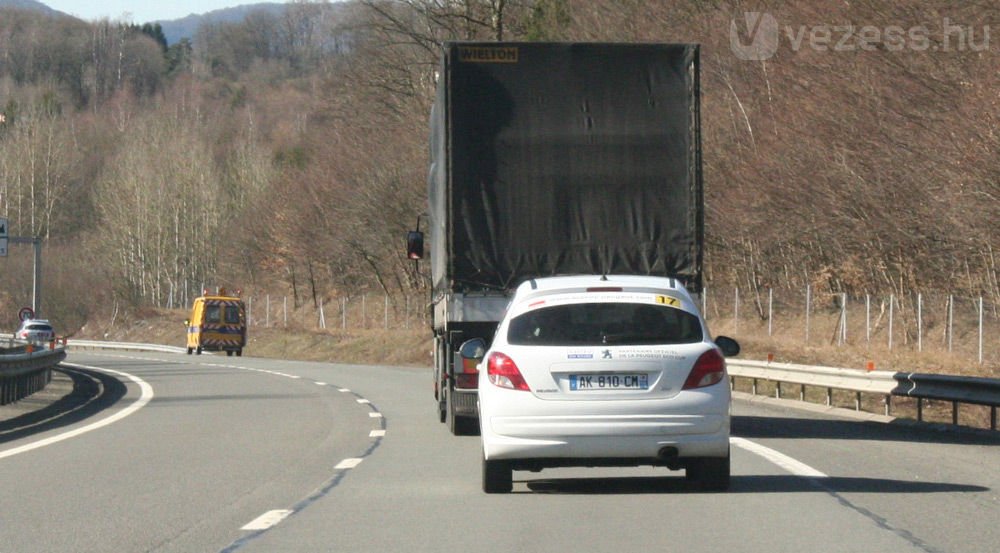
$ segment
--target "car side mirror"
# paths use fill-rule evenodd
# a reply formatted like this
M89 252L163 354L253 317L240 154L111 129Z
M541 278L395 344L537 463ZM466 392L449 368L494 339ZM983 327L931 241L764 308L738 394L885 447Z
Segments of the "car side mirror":
M465 342L460 346L459 353L463 359L468 360L480 361L484 358L487 349L485 340L481 338L474 338Z
M409 231L407 234L407 255L408 259L415 260L423 259L424 255L424 234L419 231Z
M730 357L737 356L740 352L740 345L736 340L726 336L718 336L715 340L715 344L719 347L725 357Z

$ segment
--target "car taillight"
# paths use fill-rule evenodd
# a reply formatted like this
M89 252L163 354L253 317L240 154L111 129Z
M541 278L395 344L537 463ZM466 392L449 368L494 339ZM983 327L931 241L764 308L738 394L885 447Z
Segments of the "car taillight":
M503 353L497 352L490 353L487 363L487 370L489 381L493 384L499 387L523 391L529 391L529 388L519 369L512 359Z
M711 349L702 354L696 362L684 384L683 389L686 390L711 386L718 383L724 379L725 375L725 360L716 349Z

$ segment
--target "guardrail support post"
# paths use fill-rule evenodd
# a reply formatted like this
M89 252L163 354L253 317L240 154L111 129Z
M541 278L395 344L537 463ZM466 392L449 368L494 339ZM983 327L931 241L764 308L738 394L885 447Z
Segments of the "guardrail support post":
M828 406L832 406L832 388L827 388L826 392L826 405Z
M804 384L800 385L800 389L799 400L801 401L805 401L805 390L806 388Z
M923 420L923 402L922 398L917 398L917 418L918 422L922 422Z
M862 396L861 392L857 392L856 394L855 401L855 408L856 412L861 410Z
M776 380L775 385L775 398L777 399L781 399L781 382Z
M952 401L952 424L957 426L958 422L958 415L959 405L957 401Z
M752 393L753 395L757 395L758 388L757 384L759 383L755 377L752 381Z
M891 406L891 395L886 395L884 400L885 406L885 416L890 416Z
M997 430L997 406L991 406L991 430Z

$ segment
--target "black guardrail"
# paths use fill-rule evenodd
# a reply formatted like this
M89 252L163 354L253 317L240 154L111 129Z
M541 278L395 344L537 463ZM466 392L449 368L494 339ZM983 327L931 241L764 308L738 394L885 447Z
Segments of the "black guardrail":
M24 344L20 344L9 348L0 348L0 406L15 402L43 389L51 380L51 369L65 359L66 355L63 346L40 346Z
M917 420L923 420L923 400L930 400L952 402L952 423L958 425L958 408L961 403L989 406L991 410L991 429L996 430L998 426L997 408L1000 404L1000 380L980 377L966 377L932 374L910 373L897 373L894 377L899 384L893 394L917 399Z

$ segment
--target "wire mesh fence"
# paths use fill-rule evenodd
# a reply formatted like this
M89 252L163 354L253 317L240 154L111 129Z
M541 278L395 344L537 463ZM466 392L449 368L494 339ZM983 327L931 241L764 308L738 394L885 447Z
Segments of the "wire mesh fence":
M246 298L249 326L260 328L309 328L331 330L421 329L429 326L427 296L365 294L358 296L346 296L314 302L309 301L296 306L294 300L286 296L252 296Z
M970 357L980 364L1000 362L1000 304L984 296L973 297L944 293L867 294L857 295L816 291L811 286L801 290L777 289L743 290L739 289L707 288L701 299L704 314L715 332L722 330L738 336L744 331L811 345L856 346L918 352L938 352Z

